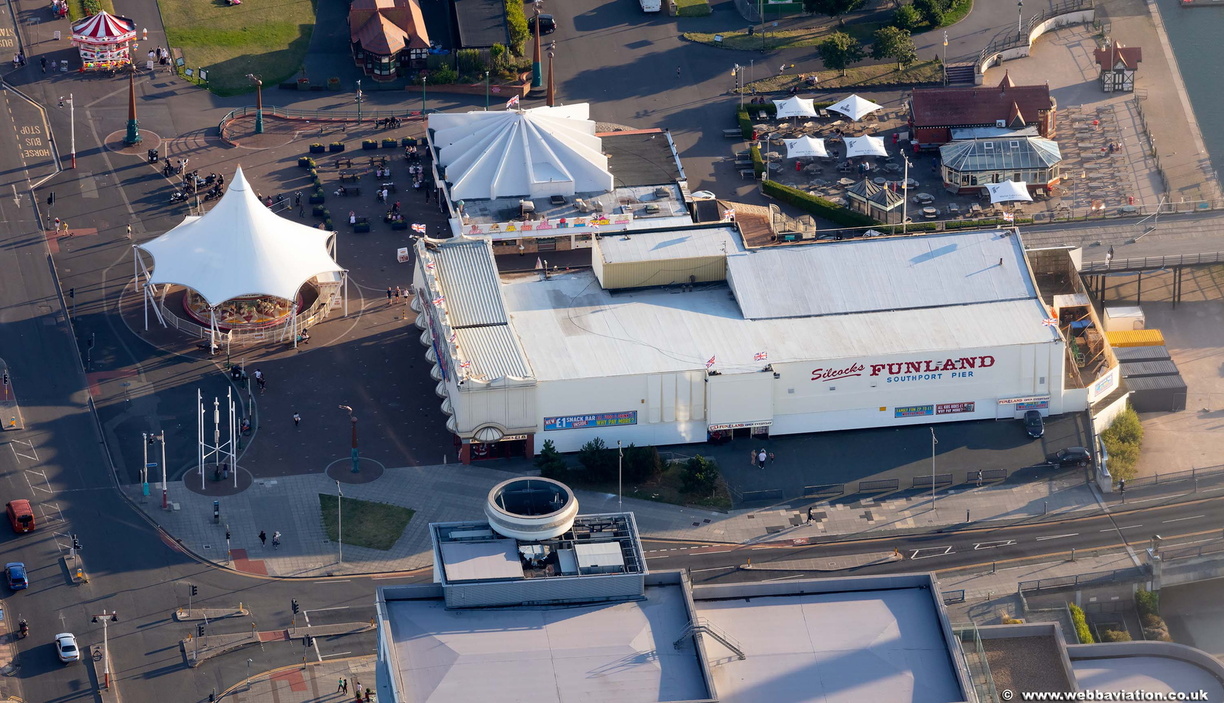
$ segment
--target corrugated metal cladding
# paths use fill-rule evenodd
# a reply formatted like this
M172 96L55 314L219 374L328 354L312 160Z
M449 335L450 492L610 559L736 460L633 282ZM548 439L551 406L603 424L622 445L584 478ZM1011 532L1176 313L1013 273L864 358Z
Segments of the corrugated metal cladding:
M1029 273L1020 239L1001 230L901 238L892 237L759 250L728 258L728 278L745 318L753 320L808 317L957 306L1035 298L1037 293Z
M1124 363L1147 361L1161 361L1170 360L1171 358L1166 346L1146 346L1144 347L1122 347L1114 348L1115 355L1119 362Z
M451 327L456 329L488 325L505 325L508 320L499 286L499 278L489 241L457 241L441 244L432 253L436 274L440 282L445 301L444 305Z
M462 328L456 330L456 341L459 348L461 357L471 361L472 366L469 370L469 375L478 378L495 379L509 377L528 378L532 376L528 363L509 325L496 325L494 326Z
M609 290L673 285L687 283L691 280L698 283L722 281L726 279L727 266L725 257L720 256L665 260L635 261L620 263L605 263L602 269L601 284L604 289Z
M1125 378L1130 378L1152 376L1177 375L1179 371L1175 363L1170 360L1157 360L1159 361L1129 362L1121 364L1121 375Z
M453 608L494 606L499 605L521 605L526 602L539 602L562 601L574 602L595 601L612 598L639 597L645 592L644 574L614 574L548 578L535 578L518 581L492 583L447 585L444 590L446 605Z

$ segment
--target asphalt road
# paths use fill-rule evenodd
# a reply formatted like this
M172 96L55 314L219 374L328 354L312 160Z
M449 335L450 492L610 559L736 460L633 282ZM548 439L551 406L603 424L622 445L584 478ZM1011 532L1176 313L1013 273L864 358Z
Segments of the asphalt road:
M892 573L951 570L994 562L1000 564L1050 557L1069 557L1072 551L1134 549L1145 549L1154 535L1160 535L1167 544L1221 539L1221 518L1224 514L1224 496L1188 502L1133 509L1070 519L1042 520L1007 526L969 526L926 534L889 536L797 545L785 541L746 545L726 545L649 541L645 543L649 568L660 570L689 568L696 583L726 580L730 574L739 573L742 578L758 580L778 576L777 571L770 573L770 563L901 550L905 560L841 571L835 574ZM751 558L752 570L739 569Z

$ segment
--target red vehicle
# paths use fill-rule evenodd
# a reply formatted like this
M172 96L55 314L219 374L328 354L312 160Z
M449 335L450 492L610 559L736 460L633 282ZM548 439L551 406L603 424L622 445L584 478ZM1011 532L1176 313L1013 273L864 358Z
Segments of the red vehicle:
M36 525L35 517L30 500L20 499L6 503L6 508L9 521L14 531L19 534L33 531Z

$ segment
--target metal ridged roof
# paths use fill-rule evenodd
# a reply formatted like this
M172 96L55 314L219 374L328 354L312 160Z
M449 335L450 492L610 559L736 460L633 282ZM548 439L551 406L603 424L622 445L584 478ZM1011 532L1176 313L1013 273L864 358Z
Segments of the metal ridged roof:
M439 280L441 292L445 299L443 304L450 326L455 329L493 325L503 325L507 323L507 317L499 286L498 272L488 241L464 240L453 240L441 244L431 251L431 258L435 265L435 274Z
M508 325L497 325L456 330L456 339L459 359L471 362L471 366L465 369L469 377L490 381L502 378L531 378L532 374L524 355L513 332Z
M941 162L947 167L960 172L1003 171L1018 169L1045 169L1057 164L1062 160L1058 144L1052 140L1036 137L1002 137L989 139L981 139L950 143L940 147Z

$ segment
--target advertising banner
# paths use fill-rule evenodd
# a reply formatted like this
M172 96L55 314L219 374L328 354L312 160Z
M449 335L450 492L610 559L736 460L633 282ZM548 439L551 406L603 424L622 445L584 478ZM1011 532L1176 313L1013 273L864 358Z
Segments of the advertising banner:
M626 411L622 412L605 413L570 416L544 417L544 430L547 431L635 425L637 424L637 411Z
M936 415L954 414L963 413L971 413L975 411L975 402L953 402L955 403L936 404Z
M894 410L895 418L902 418L928 416L935 414L935 405L927 405L896 407Z
M632 213L616 214L599 213L583 216L552 219L546 218L535 221L488 223L472 223L464 225L462 229L463 234L478 236L489 236L493 239L516 239L523 236L557 236L568 235L575 232L606 232L626 229L633 221Z

